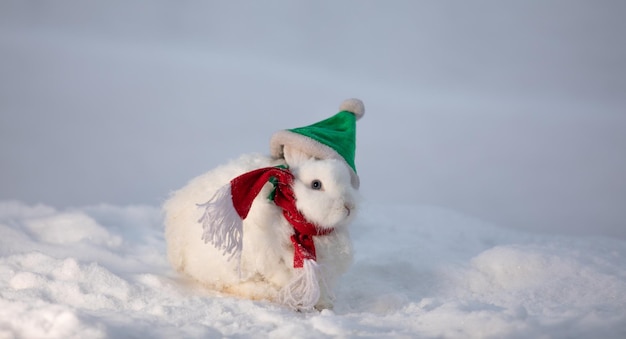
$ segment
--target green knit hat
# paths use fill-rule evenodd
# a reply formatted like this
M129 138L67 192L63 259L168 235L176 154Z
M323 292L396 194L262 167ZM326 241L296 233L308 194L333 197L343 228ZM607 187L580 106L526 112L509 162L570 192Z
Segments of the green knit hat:
M352 184L355 188L359 188L359 179L356 172L355 159L356 137L356 121L364 115L364 105L360 99L347 99L340 105L338 113L329 118L308 126L279 131L274 134L270 141L271 156L278 158L285 158L288 164L292 161L303 158L334 159L342 160L351 168Z

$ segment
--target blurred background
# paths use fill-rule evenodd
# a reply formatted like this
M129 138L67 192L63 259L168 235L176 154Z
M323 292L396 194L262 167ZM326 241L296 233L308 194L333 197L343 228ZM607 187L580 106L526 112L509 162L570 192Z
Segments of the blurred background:
M626 237L626 2L620 1L317 1L313 2L279 1L0 1L0 199L52 205L61 208L105 203L158 205L190 179L242 153L269 153L269 136L277 130L308 125L335 114L342 99L358 96L366 103L366 116L358 122L357 169L361 177L363 195L369 203L437 205L509 228L545 233Z

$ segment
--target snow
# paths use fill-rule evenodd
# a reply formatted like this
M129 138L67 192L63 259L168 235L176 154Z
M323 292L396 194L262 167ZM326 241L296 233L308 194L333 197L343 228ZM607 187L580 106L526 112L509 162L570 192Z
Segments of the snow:
M45 205L28 205L14 201L2 201L0 205L0 337L4 338L195 337L415 337L590 337L621 338L626 332L626 242L601 237L591 238L539 235L502 229L473 218L432 206L365 204L352 229L356 255L354 264L341 281L334 309L308 313L296 313L282 306L263 301L242 300L207 290L175 273L166 261L161 212L157 207L100 205L60 210Z

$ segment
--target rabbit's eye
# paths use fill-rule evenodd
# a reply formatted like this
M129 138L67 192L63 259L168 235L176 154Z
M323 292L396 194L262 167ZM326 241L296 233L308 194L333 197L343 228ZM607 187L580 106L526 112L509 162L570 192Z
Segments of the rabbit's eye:
M311 188L315 190L321 190L322 188L322 183L321 181L316 179L311 182Z

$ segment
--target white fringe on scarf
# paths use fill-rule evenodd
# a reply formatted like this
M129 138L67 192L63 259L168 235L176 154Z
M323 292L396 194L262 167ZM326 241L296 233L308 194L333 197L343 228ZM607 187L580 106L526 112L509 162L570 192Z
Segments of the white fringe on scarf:
M197 206L205 209L203 215L198 221L202 224L203 230L202 238L206 244L209 242L218 249L223 251L223 255L228 255L228 261L236 257L239 261L241 256L243 241L242 243L243 222L234 207L232 201L231 186L228 184L219 189L209 201L203 204Z
M318 279L320 268L316 261L309 259L305 259L304 262L303 267L296 269L296 276L286 285L279 291L278 298L279 302L295 310L312 310L319 300L321 294Z

